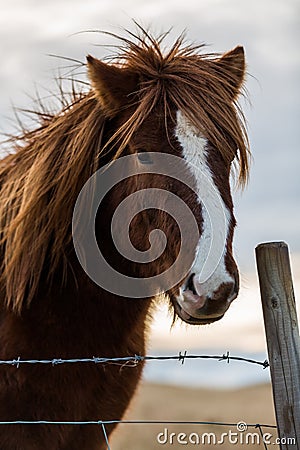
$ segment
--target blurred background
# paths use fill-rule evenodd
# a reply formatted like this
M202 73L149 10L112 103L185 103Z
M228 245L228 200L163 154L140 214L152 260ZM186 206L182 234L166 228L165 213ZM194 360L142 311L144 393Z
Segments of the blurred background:
M262 241L285 240L290 246L296 295L300 287L300 207L299 96L300 63L299 38L300 4L298 0L185 0L146 1L142 0L21 0L0 1L0 132L14 131L14 119L12 105L28 108L32 107L36 89L40 89L40 95L47 97L47 90L55 89L54 77L59 73L66 75L71 72L66 66L68 62L48 56L52 53L84 61L88 53L100 58L115 50L101 44L116 44L110 37L95 33L77 33L89 30L104 30L123 34L123 27L134 31L133 19L157 33L173 28L169 38L169 43L185 29L188 41L208 44L207 51L224 52L240 44L245 48L248 69L247 86L249 101L240 100L246 116L253 157L250 184L244 192L234 192L238 226L235 236L235 254L241 273L242 286L240 295L221 322L199 328L177 324L171 329L172 320L163 304L158 306L150 337L149 354L177 354L186 350L190 353L221 354L228 351L232 354L265 360L266 352L263 322L255 267L254 247ZM269 385L260 385L269 381L269 372L258 367L241 363L208 362L187 360L183 366L177 362L152 362L147 365L141 391L131 409L131 417L170 418L171 412L178 415L185 399L200 407L195 412L198 420L233 420L274 421ZM115 448L148 448L146 443L132 444L128 427L121 435L131 442L122 447L116 437ZM188 420L191 411L186 406L181 418ZM84 66L75 76L83 76Z

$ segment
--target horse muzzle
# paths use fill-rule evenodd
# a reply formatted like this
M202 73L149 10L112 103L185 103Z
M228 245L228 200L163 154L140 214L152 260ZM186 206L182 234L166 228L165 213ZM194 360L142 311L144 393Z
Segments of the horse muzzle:
M232 301L237 297L239 289L239 279L238 272L235 272L232 277L231 281L226 280L226 282L220 283L217 289L213 290L211 294L207 294L207 286L201 286L195 279L195 274L192 274L180 290L180 294L176 296L174 305L176 313L185 323L198 325L211 323L220 320L228 309Z

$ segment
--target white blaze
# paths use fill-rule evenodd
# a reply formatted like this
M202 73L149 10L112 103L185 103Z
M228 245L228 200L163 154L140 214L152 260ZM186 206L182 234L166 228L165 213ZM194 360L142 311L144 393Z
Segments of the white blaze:
M226 244L231 216L229 211L224 203L218 190L214 182L212 174L207 161L207 140L201 133L197 131L184 115L179 110L177 113L177 124L175 132L176 137L181 145L184 159L187 161L189 168L192 172L196 182L196 192L199 202L202 206L203 228L202 233L196 251L196 256L190 272L195 273L194 282L198 295L209 295L220 286L220 284L233 281L233 279L228 273L225 266L225 260Z

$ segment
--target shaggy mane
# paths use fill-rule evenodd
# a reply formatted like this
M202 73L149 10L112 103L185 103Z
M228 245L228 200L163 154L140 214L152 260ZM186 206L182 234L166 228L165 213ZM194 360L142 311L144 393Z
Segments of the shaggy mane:
M14 152L0 161L0 182L1 252L2 256L1 283L5 288L6 305L19 313L24 305L29 305L38 288L42 271L47 263L49 281L60 264L67 269L67 249L71 242L71 223L74 204L84 183L99 166L99 156L114 145L115 150L113 158L117 158L123 151L132 136L157 105L161 104L167 117L171 104L183 112L197 129L204 129L208 138L221 152L225 159L235 159L239 168L239 180L242 185L246 183L248 173L249 151L243 116L236 102L233 102L224 83L224 74L221 82L217 71L211 69L211 60L220 57L215 54L201 54L202 46L184 45L183 38L178 38L170 50L164 53L162 46L165 35L157 39L141 28L140 34L134 35L130 33L130 39L114 36L119 39L118 56L112 59L112 63L122 67L127 67L139 74L141 81L139 91L135 93L135 111L130 118L114 135L108 142L103 142L103 135L106 118L93 90L80 96L69 105L56 114L43 116L40 124L34 131L24 131L22 135L14 138ZM230 83L230 71L228 70L228 88Z

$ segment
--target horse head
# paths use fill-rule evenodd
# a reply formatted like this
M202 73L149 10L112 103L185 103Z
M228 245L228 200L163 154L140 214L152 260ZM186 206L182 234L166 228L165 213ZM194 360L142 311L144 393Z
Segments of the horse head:
M189 47L179 50L178 42L167 55L163 55L157 46L131 46L122 64L107 64L88 55L88 69L95 97L99 103L107 121L105 147L116 161L123 159L124 163L120 170L124 170L123 181L113 188L105 207L111 211L110 221L117 210L121 219L116 227L116 238L110 241L109 249L118 242L118 252L105 249L106 253L118 270L132 280L137 294L131 297L152 297L162 291L167 293L178 316L184 321L191 324L206 324L220 319L238 294L239 288L238 268L232 253L232 243L236 221L234 216L230 182L232 166L237 161L240 169L240 181L245 183L248 167L247 138L239 116L236 101L243 84L245 72L244 52L242 46L220 56L195 55ZM119 252L125 241L130 255L124 251L120 260ZM110 233L110 227L107 232L99 220L102 238ZM131 201L119 210L117 205L131 196Z

